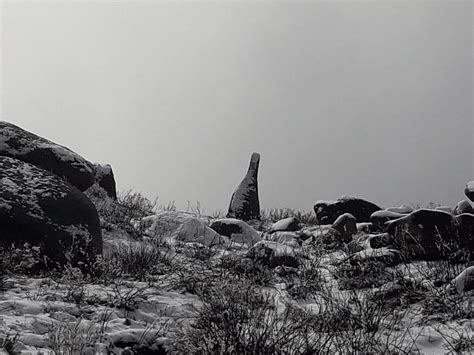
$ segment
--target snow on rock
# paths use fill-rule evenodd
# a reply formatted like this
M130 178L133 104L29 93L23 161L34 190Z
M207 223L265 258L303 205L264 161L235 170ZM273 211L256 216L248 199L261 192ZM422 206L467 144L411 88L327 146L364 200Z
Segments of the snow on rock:
M194 242L203 244L207 246L212 246L226 243L227 239L210 228L205 221L189 213L173 211L165 211L143 218L142 221L146 225L150 225L145 232L146 235L153 238L170 237L177 241L186 242Z
M452 212L452 208L449 206L439 206L434 209L436 210L442 211L450 213Z
M260 208L258 192L258 172L260 160L260 155L257 153L253 153L251 159L248 170L246 175L232 195L228 211L227 217L240 219L246 221L254 219L260 219Z
M38 136L10 123L4 121L0 121L0 155L10 157L24 161L51 172L66 180L83 192L94 183L94 165L78 154L65 147Z
M474 290L474 266L471 266L466 269L454 279L454 283L456 288L458 292L467 292L473 290Z
M272 233L278 231L295 231L299 230L299 225L300 221L295 217L290 217L278 221L273 224L269 229L269 233Z
M406 205L402 205L398 207L391 207L384 209L387 211L396 213L401 214L407 214L413 212L413 208L412 208L409 206Z
M244 221L232 218L225 218L211 221L210 228L211 228L218 233L229 238L231 242L241 243L243 244L252 245L261 240L260 234L252 227Z
M266 235L266 240L272 241L287 245L294 247L298 247L301 241L298 234L297 234L293 232L283 231L279 231L274 233Z

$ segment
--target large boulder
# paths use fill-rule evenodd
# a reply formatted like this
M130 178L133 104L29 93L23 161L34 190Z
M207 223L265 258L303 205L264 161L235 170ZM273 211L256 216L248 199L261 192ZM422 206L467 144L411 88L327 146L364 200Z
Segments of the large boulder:
M381 208L374 204L365 200L353 197L342 197L335 201L318 201L314 206L314 210L316 214L319 224L333 224L339 216L345 213L349 213L355 217L358 223L365 222L370 222L370 216L376 211L381 210Z
M402 249L409 255L416 258L429 259L448 258L453 256L459 251L460 241L458 234L458 223L452 214L441 211L429 209L420 209L398 219L387 222L387 231L397 245L396 247Z
M143 218L141 222L147 236L153 238L170 238L185 243L199 243L210 247L227 243L227 239L209 227L205 220L199 218L192 214L183 212L173 211L165 211Z
M109 164L94 164L95 170L95 181L101 188L105 190L108 196L117 201L117 197L116 184L114 174L112 168Z
M289 218L282 219L276 222L270 227L269 232L269 233L273 233L279 231L298 231L300 228L300 221L295 217L287 217Z
M216 219L210 223L210 228L221 235L228 237L230 241L243 244L252 245L260 241L261 237L259 233L252 227L245 222L244 221L232 218Z
M338 232L344 242L350 242L353 235L357 234L358 231L355 218L352 214L348 213L343 213L345 214L340 215L333 224L332 228Z
M467 196L470 201L474 202L474 181L472 181L467 183L464 192L466 196Z
M53 261L62 264L69 262L76 264L80 262L87 264L95 260L95 256L102 253L102 238L98 213L91 201L79 190L57 176L26 162L0 155L0 244L7 247L13 244L19 246L25 243L35 246L40 246L43 253Z
M382 210L374 212L370 217L370 220L372 224L372 229L376 231L384 231L386 227L385 223L392 220L398 219L405 216L406 214L399 213L390 211L391 210Z
M38 136L8 122L0 121L0 155L14 158L26 162L53 173L66 180L81 191L85 191L89 187L94 184L95 179L94 168L93 164L88 161L78 154L65 147Z
M260 159L260 155L257 153L253 153L250 162L248 170L246 175L232 195L228 211L227 217L239 219L245 221L256 219L260 219L260 208L258 192L258 172Z

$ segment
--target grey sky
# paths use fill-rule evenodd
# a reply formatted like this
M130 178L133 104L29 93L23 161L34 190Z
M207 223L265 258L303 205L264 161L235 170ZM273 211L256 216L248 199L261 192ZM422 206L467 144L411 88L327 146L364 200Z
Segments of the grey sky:
M1 33L1 118L74 149L88 159L113 164L119 189L133 188L151 197L158 196L162 203L173 200L183 209L188 201L200 201L206 213L226 209L232 192L245 174L252 151L261 152L259 184L262 208L289 207L310 210L316 200L354 194L385 206L432 201L450 205L463 198L464 183L474 178L472 94L472 1L443 1L321 2L157 2L94 1L88 2L2 2Z

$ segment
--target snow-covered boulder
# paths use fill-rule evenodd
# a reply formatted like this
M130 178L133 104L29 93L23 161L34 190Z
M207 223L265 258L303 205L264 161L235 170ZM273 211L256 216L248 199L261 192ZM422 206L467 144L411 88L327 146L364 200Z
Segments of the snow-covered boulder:
M300 228L299 223L300 225L300 221L295 217L287 217L289 218L282 219L276 222L270 227L269 232L270 233L271 233L279 231L298 231Z
M460 243L458 235L458 226L457 222L452 214L446 212L430 209L420 209L398 219L386 223L387 227L387 231L397 244L397 248L403 248L411 257L426 259L436 259L448 257L454 252L459 249Z
M338 232L344 242L349 242L352 240L352 236L358 233L355 217L349 213L345 213L340 215L333 224L332 228Z
M457 215L464 214L462 213L467 213L471 214L474 213L474 210L470 202L466 200L460 200L452 210L452 214Z
M382 209L373 203L354 197L348 197L344 196L335 201L317 201L314 208L319 224L333 224L339 216L345 213L350 213L355 217L357 222L370 222L370 217L372 213Z
M94 165L78 154L65 147L38 136L8 122L0 121L0 155L14 158L26 162L53 173L69 182L80 190L84 191L94 184L95 178Z
M467 292L473 290L474 290L474 266L471 266L466 269L453 280L457 291L460 292Z
M142 219L142 224L148 227L145 232L146 235L152 238L164 238L169 237L177 241L193 243L199 243L207 246L211 246L223 244L227 243L227 239L212 229L207 225L206 221L195 216L193 214L175 211L164 211L151 216L146 217Z
M465 195L467 196L470 201L474 202L474 181L471 181L467 183L464 191Z
M253 246L247 253L247 257L253 259L262 263L272 268L279 266L299 267L299 263L294 250L292 247L280 243L269 241L260 241Z
M69 251L72 256L72 263L82 262L86 263L94 261L96 255L102 253L102 238L98 213L91 201L79 190L55 175L28 163L8 157L0 156L0 243L4 245L10 245L14 243L18 246L28 243L33 246L40 246L44 253L54 261L61 263L66 262L66 252Z
M375 212L370 216L370 220L372 224L372 227L374 231L384 231L386 227L385 224L386 222L400 218L405 216L407 214L403 214L387 210L381 210Z
M225 236L229 238L231 242L242 243L242 244L253 245L261 240L261 236L255 229L245 222L241 220L232 218L225 218L223 219L218 219L211 222L210 228L221 235Z
M258 192L258 172L260 159L260 155L257 153L253 153L250 162L248 170L246 175L232 195L228 211L227 217L239 219L244 221L248 221L254 219L260 219L260 208Z
M105 190L108 196L115 200L117 199L116 183L113 171L111 165L107 164L99 164L94 164L95 170L95 181L101 188Z
M287 245L294 247L295 247L299 246L302 240L300 239L299 235L293 232L282 231L278 231L273 233L266 236L266 240L272 241Z
M391 207L384 209L387 211L396 213L401 214L408 214L412 212L413 212L413 208L409 206L405 205L402 205L398 207Z

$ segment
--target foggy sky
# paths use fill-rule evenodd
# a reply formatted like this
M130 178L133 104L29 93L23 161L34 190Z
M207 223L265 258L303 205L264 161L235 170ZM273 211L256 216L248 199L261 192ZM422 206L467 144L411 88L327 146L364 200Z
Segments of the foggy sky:
M164 2L153 1L1 2L1 118L73 149L89 160L112 164L120 191L132 188L165 203L174 200L179 208L199 200L206 213L227 209L231 194L245 174L252 151L261 153L259 184L262 208L289 207L310 210L316 200L354 194L384 206L433 202L451 205L463 198L464 183L474 179L472 88L472 1L416 1L284 2Z

